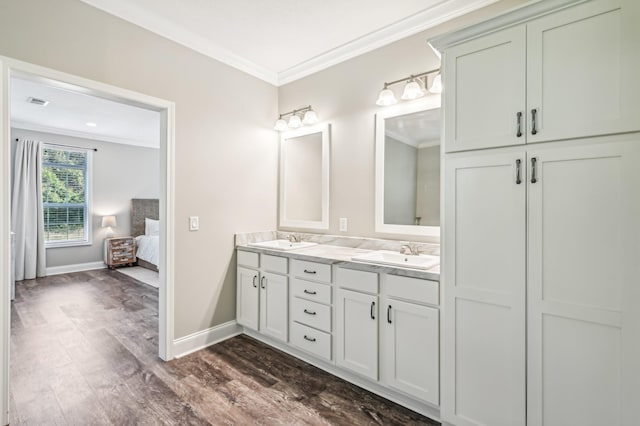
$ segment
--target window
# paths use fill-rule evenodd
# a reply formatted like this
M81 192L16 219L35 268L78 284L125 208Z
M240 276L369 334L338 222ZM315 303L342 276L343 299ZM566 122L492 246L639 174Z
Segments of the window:
M88 244L90 243L89 181L89 172L90 156L88 151L55 148L46 144L43 150L42 167L42 185L44 216L45 242L48 247Z

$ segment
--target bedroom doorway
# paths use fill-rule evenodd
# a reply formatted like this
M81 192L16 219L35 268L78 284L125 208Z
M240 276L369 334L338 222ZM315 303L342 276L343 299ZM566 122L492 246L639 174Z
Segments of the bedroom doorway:
M10 142L11 134L11 121L10 108L12 79L30 82L45 83L53 87L156 112L159 116L159 138L160 188L157 203L159 252L158 327L158 356L164 360L172 360L173 334L173 243L174 158L174 103L124 89L4 57L0 57L0 75L2 82L0 86L1 106L0 127L3 142L0 154L2 185L0 189L1 200L0 247L0 278L2 286L0 313L0 333L2 344L2 367L0 371L0 392L2 396L0 418L4 425L8 422L9 396L9 360L12 265L10 238L11 226L10 214L11 210L11 185L12 155Z

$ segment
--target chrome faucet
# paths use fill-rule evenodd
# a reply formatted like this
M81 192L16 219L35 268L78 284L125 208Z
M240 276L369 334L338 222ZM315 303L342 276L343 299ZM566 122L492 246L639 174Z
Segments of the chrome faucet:
M289 242L293 243L300 242L302 241L302 237L298 234L289 234L287 238L288 238Z
M416 245L409 244L405 244L401 246L400 253L404 255L419 255L420 250L418 246Z

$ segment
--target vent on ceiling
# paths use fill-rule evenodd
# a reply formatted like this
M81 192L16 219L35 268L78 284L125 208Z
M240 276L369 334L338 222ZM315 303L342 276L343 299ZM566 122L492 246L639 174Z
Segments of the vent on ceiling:
M27 100L27 102L33 104L41 106L46 106L51 102L49 101L37 98L31 97L30 96Z

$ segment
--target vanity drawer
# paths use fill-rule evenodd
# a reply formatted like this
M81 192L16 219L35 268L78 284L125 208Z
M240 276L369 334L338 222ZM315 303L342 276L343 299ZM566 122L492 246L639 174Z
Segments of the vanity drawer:
M338 268L336 281L340 287L357 291L374 294L378 293L378 274L374 272L363 271L343 268Z
M292 323L290 333L290 340L293 345L305 351L322 358L329 360L331 360L331 335L327 333L313 329L304 325L296 323Z
M304 299L326 304L331 304L331 286L326 284L316 283L304 280L293 278L292 285L292 292L294 296Z
M261 260L263 270L276 273L287 274L288 272L288 258L270 255L263 254Z
M330 306L323 305L318 303L294 297L291 300L290 314L293 321L307 325L327 332L331 332L331 310Z
M259 266L259 255L258 253L240 250L237 250L237 264L244 266L258 268Z
M295 276L306 279L320 282L331 283L331 265L314 262L292 259L292 271Z
M439 305L439 283L435 281L395 275L385 275L385 283L386 293L388 296L434 305Z

